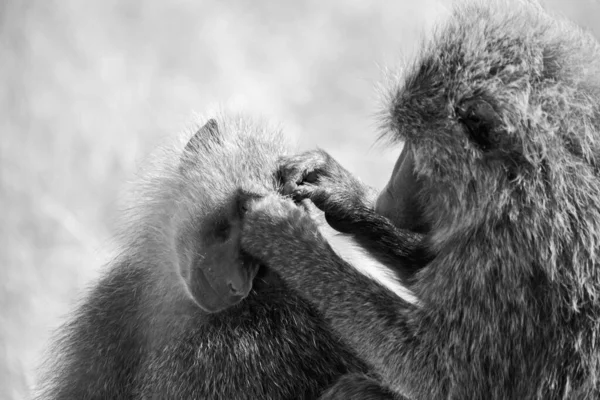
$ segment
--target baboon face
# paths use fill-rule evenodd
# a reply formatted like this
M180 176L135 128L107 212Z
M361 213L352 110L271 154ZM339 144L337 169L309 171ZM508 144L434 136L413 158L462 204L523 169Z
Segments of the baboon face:
M259 263L243 252L240 246L242 221L248 197L255 196L274 190L275 155L284 151L270 149L281 145L280 139L265 134L264 138L246 134L251 131L250 127L236 125L232 122L219 126L216 121L211 119L192 137L181 156L180 172L182 177L180 196L187 198L179 201L180 207L185 207L176 240L181 275L193 300L206 312L213 313L221 311L238 303L248 295L252 288L252 282L259 269Z
M243 252L240 247L241 221L245 210L243 205L247 197L242 191L233 195L211 214L204 218L197 231L186 233L186 238L181 238L187 247L191 248L187 261L181 270L182 277L187 284L193 298L200 307L207 312L214 313L230 307L238 303L246 297L252 288L252 282L259 269L259 263Z

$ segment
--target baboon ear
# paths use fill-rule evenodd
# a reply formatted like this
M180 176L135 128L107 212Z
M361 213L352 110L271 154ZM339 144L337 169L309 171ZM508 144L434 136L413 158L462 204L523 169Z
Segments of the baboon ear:
M199 129L189 141L186 146L184 152L187 153L197 153L201 146L205 148L209 148L212 143L221 144L221 139L219 129L216 119L209 119L204 126Z
M196 163L198 154L202 151L208 151L215 145L219 145L222 143L221 136L217 122L215 119L209 119L193 136L186 145L180 159L180 170L184 171L188 168L192 167Z

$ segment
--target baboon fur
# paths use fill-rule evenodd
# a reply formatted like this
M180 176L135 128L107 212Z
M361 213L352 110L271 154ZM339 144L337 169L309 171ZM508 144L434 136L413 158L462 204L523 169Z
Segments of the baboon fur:
M383 125L391 140L405 141L405 151L412 159L411 173L416 183L411 199L420 205L419 226L425 226L425 242L432 260L415 272L409 285L418 302L410 303L353 270L336 256L317 233L311 219L289 201L271 195L253 204L245 220L250 229L243 233L242 248L277 270L286 282L318 307L332 327L383 377L383 383L414 399L591 399L600 397L600 174L600 45L589 33L554 17L532 2L502 1L457 5L449 21L438 29L414 62L390 89L383 114ZM356 181L346 185L349 189L340 195L344 184L338 178L330 191L333 163L314 153L307 155L304 173L298 157L292 160L300 174L283 184L299 183L295 196L315 198L330 220L356 218L369 211L356 198ZM299 176L311 177L304 182L294 181ZM406 259L397 258L399 269ZM315 168L319 156L324 163Z
M231 243L235 251L240 232L235 230L236 217L224 208L239 192L262 195L277 190L273 176L277 157L286 153L288 147L279 131L240 117L223 116L208 124L218 126L218 132L200 130L182 153L181 149L160 152L131 194L134 202L119 240L121 251L60 332L46 364L39 395L40 399L144 399L148 398L177 399L314 399L340 376L349 373L365 373L368 368L333 335L315 309L304 299L289 291L278 277L263 265L246 300L217 313L205 312L194 299L186 282L182 277L182 248L208 256L213 217L231 219L232 225L230 235L223 243Z

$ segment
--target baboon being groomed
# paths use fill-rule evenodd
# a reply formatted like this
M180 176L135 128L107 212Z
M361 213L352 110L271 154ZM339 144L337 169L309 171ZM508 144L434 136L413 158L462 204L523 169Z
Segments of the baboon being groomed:
M163 152L132 195L138 205L133 206L120 241L122 251L60 332L56 345L52 348L40 386L40 399L314 399L343 374L368 372L367 367L333 335L312 304L286 288L278 276L240 249L241 223L248 197L262 196L277 189L275 178L276 159L287 151L282 134L242 118L225 118L210 120L193 137L182 152Z
M460 5L390 92L383 118L385 128L394 140L406 142L387 187L376 200L368 196L371 191L320 150L284 160L279 174L286 192L297 201L308 198L321 208L332 226L352 236L363 248L398 272L398 276L412 292L413 300L404 299L345 264L320 236L311 218L290 200L271 195L249 202L241 248L279 272L284 281L318 308L336 332L382 376L382 384L415 399L596 399L600 397L600 46L593 37L567 22L556 20L532 2L501 2ZM418 246L407 246L407 231L423 232L425 238ZM341 379L340 393L369 380Z

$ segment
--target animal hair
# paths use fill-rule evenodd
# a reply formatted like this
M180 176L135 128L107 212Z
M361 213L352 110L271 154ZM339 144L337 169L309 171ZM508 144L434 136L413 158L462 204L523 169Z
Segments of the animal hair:
M381 240L368 233L376 228L398 240L388 242L387 265L394 264L389 255L396 255L396 268L411 268L409 287L417 302L407 302L382 285L358 274L334 253L298 208L272 196L256 203L247 218L253 225L242 241L246 250L278 271L287 284L315 304L338 334L381 375L384 384L412 398L487 398L586 399L600 396L600 270L597 259L600 248L600 55L600 46L591 34L543 10L538 4L520 1L497 1L457 4L450 19L436 30L412 65L390 89L380 120L386 136L406 143L403 152L411 163L409 173L415 188L409 199L420 206L418 226L425 228L423 243L429 254L424 265L412 269L403 228L375 215L367 200L356 197L367 192L322 151L292 157L284 169L289 172L295 198L310 198L336 224L376 255L382 251ZM402 198L402 187L393 187L392 200ZM298 183L298 176L311 178Z
M444 312L448 336L426 339L432 347L441 340L457 346L442 346L444 357L456 366L477 360L476 371L449 370L450 385L476 385L478 394L485 387L499 398L505 393L522 393L539 398L587 398L598 395L600 356L598 352L600 325L600 270L596 261L600 247L600 184L598 162L600 155L600 47L591 34L538 8L499 0L486 5L467 3L457 6L450 21L438 30L406 76L391 92L385 110L384 125L394 138L415 142L415 172L424 183L419 194L426 220L435 222L429 244L437 256L413 288L417 298ZM500 119L501 143L493 158L454 126L460 104L475 96L489 100ZM465 380L477 376L495 376L495 382ZM510 342L502 341L498 333L510 336ZM469 346L457 345L468 338ZM456 304L454 309L443 305Z
M315 398L339 377L348 373L369 373L369 368L333 334L315 308L299 296L288 290L278 276L262 265L251 291L243 301L217 313L208 313L198 306L182 275L184 261L180 248L191 248L199 252L206 251L204 237L193 233L200 227L205 227L214 215L230 218L221 206L241 192L263 195L278 190L274 175L278 157L286 153L289 147L279 129L243 117L222 115L210 121L186 144L162 148L147 163L137 183L130 192L130 205L117 240L121 249L59 332L48 356L38 388L38 396L43 399L170 398L276 399L293 398Z

